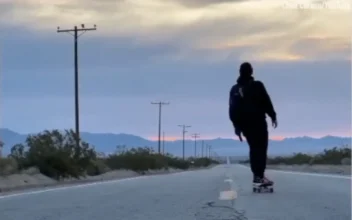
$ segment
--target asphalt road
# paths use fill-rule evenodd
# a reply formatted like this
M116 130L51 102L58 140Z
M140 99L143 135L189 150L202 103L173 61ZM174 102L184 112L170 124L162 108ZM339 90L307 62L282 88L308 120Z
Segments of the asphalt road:
M20 194L0 196L0 220L7 220L157 220L246 220L351 220L351 178L343 177L315 174L309 175L278 171L268 171L268 176L276 182L274 193L256 194L252 193L250 169L239 165L221 165L211 169L163 175L139 177L131 179L56 189L26 192ZM237 197L233 202L226 200L219 200L220 192L228 190L237 191Z

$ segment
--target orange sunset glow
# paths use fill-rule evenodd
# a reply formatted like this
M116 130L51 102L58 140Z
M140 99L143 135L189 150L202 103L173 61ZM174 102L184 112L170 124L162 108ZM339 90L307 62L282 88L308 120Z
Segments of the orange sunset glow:
M182 140L182 137L172 136L165 136L165 141L173 141ZM270 137L271 140L275 140L279 141L284 139L286 137L282 136L274 136ZM203 140L209 140L218 138L220 137L204 136L206 137L201 137L198 139ZM151 137L147 137L147 139L153 141L157 141L158 139L158 137L157 136L153 136ZM238 139L237 137L221 137L223 138ZM192 139L189 137L184 138L188 140ZM162 139L163 139L162 135L161 138Z
M175 141L181 139L182 139L182 138L171 136L166 136L164 137L165 141ZM148 140L157 141L158 139L158 137L147 137ZM162 135L161 138L162 139L163 139Z

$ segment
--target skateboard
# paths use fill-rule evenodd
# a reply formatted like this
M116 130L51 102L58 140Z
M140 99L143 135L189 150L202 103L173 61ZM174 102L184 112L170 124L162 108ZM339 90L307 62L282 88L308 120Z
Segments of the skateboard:
M253 192L255 193L268 192L273 193L274 191L273 184L260 184L262 185L257 186L259 185L253 185Z

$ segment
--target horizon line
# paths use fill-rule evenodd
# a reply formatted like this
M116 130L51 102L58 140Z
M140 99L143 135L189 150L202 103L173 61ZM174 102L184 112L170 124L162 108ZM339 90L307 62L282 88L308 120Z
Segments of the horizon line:
M305 138L320 139L328 137L345 138L352 138L352 136L342 136L327 134L326 135L314 136L305 135L293 136L275 136L269 137L269 140L274 141L282 141L286 139ZM158 137L150 137L142 136L135 134L123 133L103 132L97 132L81 131L80 133L101 134L122 135L126 135L137 136L146 140L153 141L158 141ZM222 137L218 136L220 137L209 137L201 138L197 139L200 141L204 141L208 140L209 141L218 139L229 140L240 140L237 138L226 137ZM54 129L45 129L39 132L21 133L15 131L8 128L6 128L0 127L0 129L7 130L22 135L34 134L43 132L45 130L56 130ZM169 142L182 141L182 137L169 136L165 136L165 141ZM194 139L190 138L185 138L185 140L190 141L194 141ZM56 129L59 130L66 130L64 129ZM162 141L162 136L161 139Z
M304 135L302 136L297 136L279 137L269 137L269 140L272 141L283 141L289 139L306 138L317 139L315 140L329 137L342 138L347 138L352 139L352 136L343 136L329 135L325 135L317 137L316 137ZM222 137L218 137L214 138L200 138L196 140L199 141L212 141L220 139L223 140L234 140L239 141L239 139L238 138ZM182 139L178 138L168 137L170 138L165 137L165 142L171 142L182 141ZM150 141L158 141L158 138L143 138ZM194 141L194 139L190 138L185 138L185 141ZM242 138L245 140L245 137ZM162 138L161 136L161 140L162 142Z

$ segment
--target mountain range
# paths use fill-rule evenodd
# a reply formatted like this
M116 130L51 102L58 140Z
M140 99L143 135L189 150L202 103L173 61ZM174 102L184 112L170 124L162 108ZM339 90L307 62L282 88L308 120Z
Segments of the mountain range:
M315 138L304 136L303 137L287 138L280 140L269 140L269 155L286 155L299 152L310 153L318 153L326 149L351 144L351 137L326 136L321 138ZM129 134L96 133L82 132L81 137L83 140L93 145L98 152L102 152L106 154L115 152L118 145L123 145L128 148L135 147L151 147L157 150L158 146L158 141L152 141L135 135ZM241 142L237 140L231 139L215 138L217 139L206 140L197 140L197 155L201 155L202 143L204 141L204 147L207 143L212 146L211 150L219 155L244 156L248 155L248 147L246 142ZM12 146L19 143L24 143L28 134L21 134L5 128L0 128L0 138L4 143L3 155L9 154ZM182 140L177 140L173 141L165 141L165 152L178 156L182 156ZM194 140L185 140L185 152L186 156L194 156L195 149L194 146L195 145ZM205 153L205 146L204 149L204 155Z

